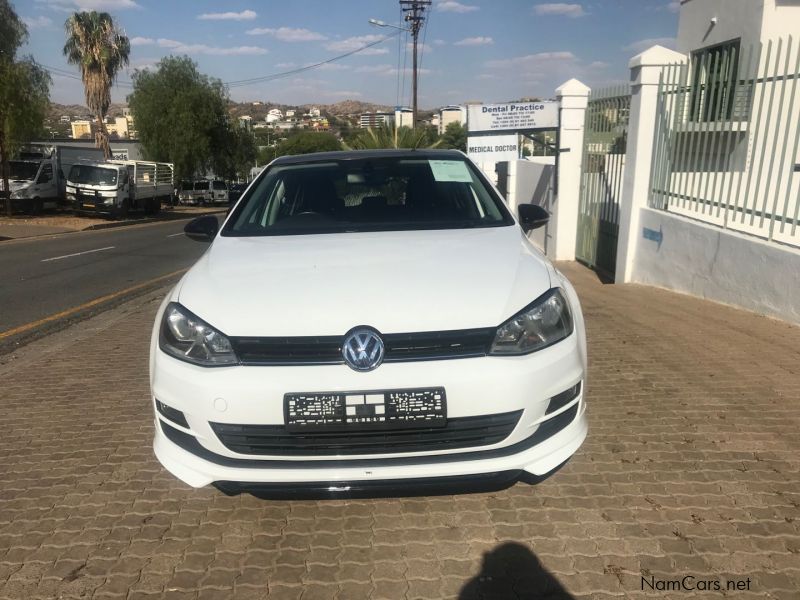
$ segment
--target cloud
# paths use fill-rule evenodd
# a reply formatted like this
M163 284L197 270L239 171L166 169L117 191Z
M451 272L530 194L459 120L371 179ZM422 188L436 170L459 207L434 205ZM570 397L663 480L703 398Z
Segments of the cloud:
M680 10L680 2L676 0L677 1L672 1L667 4L664 8L668 11L674 13L678 13Z
M297 28L281 27L279 28L256 28L245 31L249 35L270 35L281 41L288 42L303 42L327 40L326 35L303 28Z
M45 5L50 9L63 12L86 11L96 10L97 11L112 11L128 9L141 8L134 0L36 0L36 3Z
M676 45L676 39L673 37L661 37L659 38L648 38L635 41L623 47L622 50L639 53L655 45L663 46L667 48L674 49Z
M610 66L610 64L606 62L602 61L592 61L588 66L588 68L593 69L604 69Z
M492 37L477 36L479 37L473 37L465 38L454 43L455 46L473 46L490 45L494 43Z
M50 27L53 23L52 19L48 17L44 16L39 16L35 17L22 17L22 20L25 24L29 30L37 29L46 28Z
M399 72L403 72L402 68L398 71L397 67L387 64L380 64L378 65L374 65L362 66L355 69L354 73L362 73L371 74L379 76L396 76ZM433 72L431 69L419 68L417 72L421 75L427 75ZM408 66L404 72L409 75L412 73L412 69Z
M291 62L280 62L282 63L278 63L274 66L277 68L292 68L298 66L297 63Z
M446 43L444 40L440 39L434 39L432 43L434 45L439 46L446 45Z
M566 16L570 18L576 18L584 16L587 14L581 4L559 3L542 3L534 6L534 12L538 15L553 15Z
M443 12L466 13L479 10L478 6L463 4L454 0L442 0L435 5L437 11Z
M245 10L240 12L205 13L198 15L196 19L203 20L232 20L237 21L252 20L257 17L257 13L252 10Z
M383 36L372 34L369 35L355 36L344 39L331 42L325 45L325 48L330 51L341 52L350 52L371 43L384 39ZM361 56L388 54L388 48L372 47L360 52Z
M500 60L490 60L485 63L487 67L494 68L524 69L529 68L540 68L544 66L574 62L578 59L572 52L566 51L557 51L555 52L545 52L516 57Z
M238 55L262 55L268 52L265 48L254 46L220 47L201 44L187 43L164 38L155 39L143 37L136 37L131 40L131 44L139 46L152 45L171 50L176 53L189 54L197 54L223 56Z
M337 63L324 63L315 68L315 70L320 71L339 71L351 69L349 66ZM310 64L305 66L311 66Z
M321 93L326 96L334 97L355 98L361 97L364 95L360 92L356 91L329 91Z

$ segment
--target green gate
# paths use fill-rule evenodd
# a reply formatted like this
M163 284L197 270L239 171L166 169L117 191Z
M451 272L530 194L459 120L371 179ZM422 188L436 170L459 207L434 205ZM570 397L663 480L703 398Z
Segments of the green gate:
M626 85L592 91L586 113L580 196L577 229L576 258L590 267L608 276L613 276L615 270L622 185L624 177L625 157L630 105L630 88Z

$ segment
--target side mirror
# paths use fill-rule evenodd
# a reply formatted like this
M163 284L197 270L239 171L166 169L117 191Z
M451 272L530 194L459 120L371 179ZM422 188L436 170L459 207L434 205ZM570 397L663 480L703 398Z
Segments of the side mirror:
M546 209L540 206L531 204L523 204L518 206L518 214L521 227L526 233L532 230L542 227L548 223L550 216Z
M184 232L190 239L201 242L211 242L216 235L219 229L219 223L216 216L212 215L205 215L197 218L189 222L184 228Z

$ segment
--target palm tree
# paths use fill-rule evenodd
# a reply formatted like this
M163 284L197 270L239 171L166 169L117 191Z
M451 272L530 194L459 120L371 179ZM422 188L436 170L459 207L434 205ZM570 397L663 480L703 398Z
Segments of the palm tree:
M368 128L356 136L349 145L345 145L346 149L370 149L403 148L417 149L422 148L433 148L439 145L441 141L431 142L426 131L422 129L413 129L404 126L396 127L384 123L378 129Z
M110 91L112 84L120 70L129 63L130 43L128 38L116 25L110 14L103 12L75 12L67 20L65 24L67 39L63 52L68 62L79 66L84 87L87 106L97 116L98 130L95 137L97 146L103 149L106 160L111 157L108 141L108 133L104 121L111 102Z

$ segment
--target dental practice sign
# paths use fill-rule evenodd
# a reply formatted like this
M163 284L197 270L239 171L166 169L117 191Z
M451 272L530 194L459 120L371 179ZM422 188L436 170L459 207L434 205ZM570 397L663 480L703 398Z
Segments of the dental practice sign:
M530 133L537 130L556 129L558 125L558 103L553 101L540 101L536 102L520 102L500 104L476 104L467 106L467 126L468 130L467 155L486 172L493 172L497 162L514 160L520 157L519 140L519 133Z
M469 134L485 132L500 133L519 132L529 130L554 129L558 127L558 102L552 101L526 102L499 104L468 105L467 121Z

